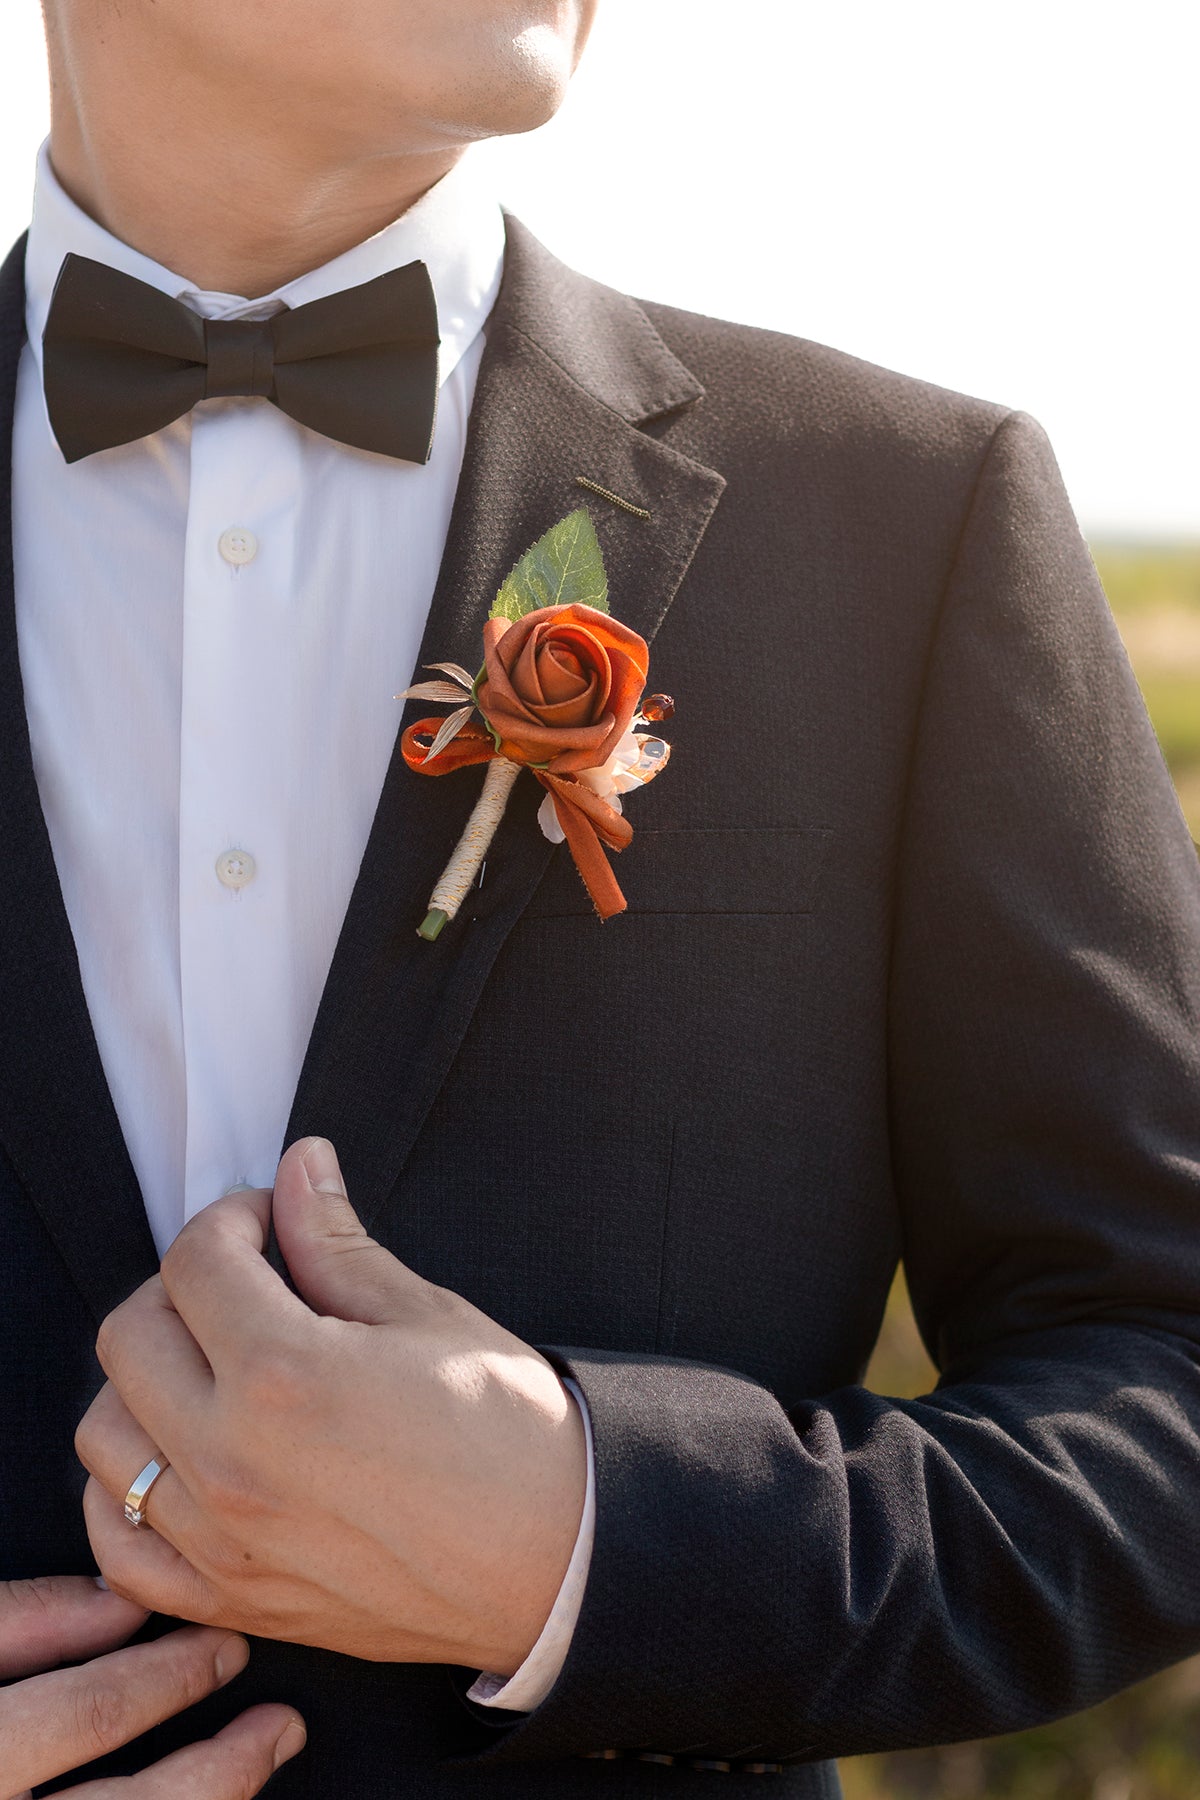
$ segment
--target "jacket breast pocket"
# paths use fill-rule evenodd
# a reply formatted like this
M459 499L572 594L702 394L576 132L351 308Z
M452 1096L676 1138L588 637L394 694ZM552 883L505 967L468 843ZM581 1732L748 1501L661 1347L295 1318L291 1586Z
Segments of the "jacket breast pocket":
M755 917L806 914L817 910L822 873L832 832L819 826L638 828L635 822L633 842L625 852L613 858L614 871L627 900L629 915L722 915ZM524 914L525 920L591 914L590 902L565 846L560 847Z

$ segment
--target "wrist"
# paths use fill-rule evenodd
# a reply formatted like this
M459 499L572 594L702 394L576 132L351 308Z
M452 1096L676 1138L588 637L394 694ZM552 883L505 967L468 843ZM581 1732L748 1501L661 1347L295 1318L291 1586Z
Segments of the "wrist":
M588 1485L589 1455L588 1438L579 1404L553 1375L561 1399L558 1418L544 1440L544 1455L523 1470L512 1535L502 1533L497 1564L496 1602L470 1665L508 1678L528 1660L552 1615L577 1548Z

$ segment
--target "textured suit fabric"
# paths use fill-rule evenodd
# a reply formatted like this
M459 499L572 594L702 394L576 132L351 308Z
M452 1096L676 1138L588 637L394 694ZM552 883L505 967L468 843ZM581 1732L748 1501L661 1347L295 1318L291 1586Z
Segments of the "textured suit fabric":
M578 500L581 474L651 511L649 522L594 501L615 613L651 637L652 685L677 695L671 772L629 805L636 838L618 867L630 912L601 927L569 862L536 829L537 788L520 788L467 913L431 947L413 929L478 784L389 774L302 1075L290 1129L332 1136L359 1211L391 1250L549 1351L585 1392L596 1432L597 1526L591 1574L568 1664L547 1702L521 1723L500 1726L465 1705L461 1672L358 1664L306 1648L259 1644L239 1682L120 1762L131 1767L259 1698L292 1700L309 1717L309 1749L276 1779L280 1796L626 1795L745 1790L832 1796L834 1755L1006 1730L1083 1705L1200 1646L1200 1047L1200 871L1046 440L1032 422L793 340L633 303L562 269L513 222L456 511L422 656L471 660L490 593L522 547ZM9 621L0 619L0 821L7 824L0 1009L3 1574L90 1568L69 1437L99 1378L89 1350L98 1315L152 1269L132 1176L102 1089L27 769ZM882 1400L858 1386L900 1253L942 1381L921 1401ZM0 297L6 392L21 332L11 264ZM773 1777L737 1771L756 1759L788 1764Z

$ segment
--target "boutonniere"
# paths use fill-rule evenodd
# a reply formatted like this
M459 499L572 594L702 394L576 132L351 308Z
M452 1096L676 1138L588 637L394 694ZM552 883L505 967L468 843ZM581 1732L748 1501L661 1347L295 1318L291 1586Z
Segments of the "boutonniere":
M500 588L483 629L483 665L476 677L451 661L427 666L448 679L419 682L398 696L454 705L449 717L420 719L403 733L402 752L410 770L437 777L474 764L487 764L482 792L449 863L435 887L418 934L431 942L456 915L482 864L519 774L526 768L546 791L538 816L544 835L556 844L565 840L600 918L608 919L627 905L604 851L622 851L633 838L620 797L652 780L665 766L671 750L666 741L637 728L672 717L675 705L665 694L645 698L649 653L644 639L610 615L602 553L589 513L581 508L559 522L525 553Z

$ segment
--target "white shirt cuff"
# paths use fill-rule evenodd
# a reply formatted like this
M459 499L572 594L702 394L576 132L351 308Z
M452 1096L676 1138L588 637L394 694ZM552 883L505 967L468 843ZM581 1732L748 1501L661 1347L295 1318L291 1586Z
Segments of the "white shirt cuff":
M582 1393L575 1382L564 1377L564 1385L578 1405L584 1422L587 1456L586 1490L580 1526L572 1555L551 1613L527 1658L510 1678L483 1671L469 1690L468 1698L484 1706L518 1712L530 1712L546 1698L563 1667L576 1626L589 1571L594 1533L595 1507L595 1465L592 1429L588 1408Z

